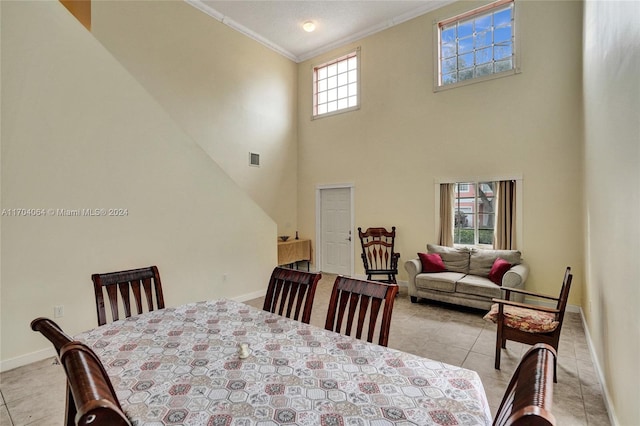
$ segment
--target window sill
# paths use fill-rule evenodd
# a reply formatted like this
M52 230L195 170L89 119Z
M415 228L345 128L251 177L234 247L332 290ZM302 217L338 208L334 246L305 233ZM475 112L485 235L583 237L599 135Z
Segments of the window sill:
M520 67L512 70L505 71L498 73L488 75L481 77L474 78L451 84L440 86L437 85L437 82L434 82L434 86L433 91L435 93L461 87L467 86L473 84L496 79L515 75L521 73Z
M494 250L494 249L493 245L488 245L480 244L476 245L472 244L455 244L454 242L454 248L460 248L477 249L490 250Z
M320 119L327 117L338 115L349 112L359 110L361 106L357 106L351 107L331 112L326 113L319 115L312 115L311 120L315 120Z

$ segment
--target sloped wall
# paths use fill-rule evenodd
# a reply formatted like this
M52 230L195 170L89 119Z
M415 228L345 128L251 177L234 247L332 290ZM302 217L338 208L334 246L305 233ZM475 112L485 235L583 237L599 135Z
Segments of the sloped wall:
M276 262L276 225L171 118L125 69L56 1L37 2L5 1L1 2L2 69L2 179L1 366L5 370L52 354L49 343L29 328L30 321L39 316L52 317L54 305L64 305L64 317L56 319L70 335L97 326L90 274L155 264L160 268L167 306L220 297L242 298L261 293ZM75 210L106 209L107 215L73 216ZM119 209L119 216L109 216L109 209Z
M294 235L297 225L297 197L296 64L248 37L230 28L183 1L135 1L94 1L92 12L92 33L159 102L171 116L277 224L279 235ZM248 166L249 152L260 153L260 168Z

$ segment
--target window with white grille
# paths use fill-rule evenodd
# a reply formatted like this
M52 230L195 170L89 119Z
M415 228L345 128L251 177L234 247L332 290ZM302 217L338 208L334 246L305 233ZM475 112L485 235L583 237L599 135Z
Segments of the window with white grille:
M515 19L515 9L514 0L500 0L490 4L450 18L437 23L437 48L438 54L436 79L436 89L452 87L481 79L493 78L516 72Z
M496 190L497 186L496 182L460 182L455 184L454 195L454 209L455 213L454 222L454 244L469 245L493 245L493 238L496 214L495 210Z
M357 50L332 61L313 67L313 117L315 117L357 109L359 105L359 51Z

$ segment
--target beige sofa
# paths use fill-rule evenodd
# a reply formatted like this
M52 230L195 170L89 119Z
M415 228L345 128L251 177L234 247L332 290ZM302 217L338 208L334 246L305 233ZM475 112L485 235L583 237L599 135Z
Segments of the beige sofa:
M522 289L527 278L529 269L522 261L520 252L516 250L488 250L472 248L454 248L428 244L426 253L439 255L446 270L442 272L423 272L420 258L409 260L404 264L409 276L408 291L412 302L416 303L418 298L423 298L481 309L490 309L492 302L492 298L503 298L500 286L491 281L488 277L497 258L503 259L512 266L502 275L501 286L507 287ZM512 300L522 301L522 295L513 295Z

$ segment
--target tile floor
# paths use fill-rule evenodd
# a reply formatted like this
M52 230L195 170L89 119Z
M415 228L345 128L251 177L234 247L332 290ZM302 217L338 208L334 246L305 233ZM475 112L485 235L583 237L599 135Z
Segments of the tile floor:
M522 354L529 346L507 342L507 350L503 353L501 371L494 370L495 325L488 323L482 319L484 312L475 310L459 308L423 301L413 305L409 300L404 286L395 302L389 343L390 347L477 371L482 379L492 411L496 411L509 379ZM610 424L604 403L600 384L593 366L579 314L567 313L560 343L558 363L558 382L555 386L553 411L560 426L581 425L605 426ZM36 425L41 426L59 426L64 424L65 392L65 379L62 368L51 358L2 373L0 377L0 426ZM334 276L325 274L317 290L311 324L323 327ZM264 300L260 298L245 302L260 309Z

